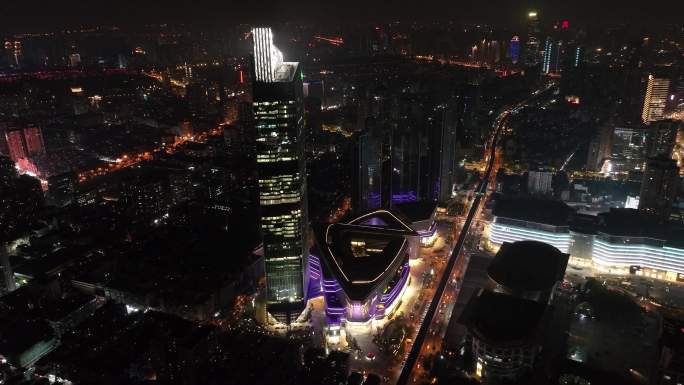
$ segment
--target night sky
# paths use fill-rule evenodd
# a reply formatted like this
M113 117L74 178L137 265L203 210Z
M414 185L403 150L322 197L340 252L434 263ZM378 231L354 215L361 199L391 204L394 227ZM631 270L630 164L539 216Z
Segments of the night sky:
M322 0L248 0L244 1L222 0L144 1L136 0L42 0L38 1L0 0L0 31L28 30L76 25L144 23L173 22L200 23L306 21L328 20L351 21L406 19L450 19L460 21L501 23L514 26L522 22L527 9L535 6L548 21L564 18L595 27L610 23L622 22L632 25L651 25L672 22L682 22L684 11L684 1L680 0L539 0L535 2L528 0L365 0L328 1Z

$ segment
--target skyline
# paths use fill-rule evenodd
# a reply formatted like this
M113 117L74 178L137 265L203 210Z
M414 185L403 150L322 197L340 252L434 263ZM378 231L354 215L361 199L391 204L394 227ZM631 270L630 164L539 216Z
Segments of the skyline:
M655 1L638 28L618 22L636 19L635 10L615 2L547 3L546 8L510 1L348 2L157 2L139 5L127 0L101 7L70 1L29 11L26 4L13 3L14 20L0 42L0 385L121 385L166 384L203 385L679 385L684 382L684 23L664 24ZM23 33L47 18L38 33ZM72 19L90 26L69 27ZM680 4L665 9L675 16Z

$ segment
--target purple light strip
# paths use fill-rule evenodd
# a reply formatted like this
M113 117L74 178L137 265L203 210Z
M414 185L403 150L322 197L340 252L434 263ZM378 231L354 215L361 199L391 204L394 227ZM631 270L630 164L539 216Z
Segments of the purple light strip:
M307 293L307 300L321 296L323 294L324 290L321 278L321 274L320 261L318 257L314 255L309 255L307 268L308 272L309 283Z
M436 231L436 229L437 227L435 222L433 222L429 230L422 231L418 231L418 234L422 237L429 237L433 235Z
M345 317L347 310L341 302L337 293L341 292L342 290L336 280L332 280L322 279L323 286L322 284L325 302L326 318L328 325L339 325Z
M393 202L398 203L413 202L417 200L417 197L414 191L408 191L408 192L399 194L393 194L392 196L392 200Z

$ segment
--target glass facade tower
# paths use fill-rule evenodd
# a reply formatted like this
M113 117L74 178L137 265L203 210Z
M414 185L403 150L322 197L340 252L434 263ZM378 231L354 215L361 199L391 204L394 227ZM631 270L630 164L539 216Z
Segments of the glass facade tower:
M280 316L294 314L304 308L305 271L308 245L307 239L306 178L304 151L304 132L301 69L298 63L282 62L282 55L273 44L273 36L270 28L254 28L253 33L254 43L254 62L253 105L256 134L261 224L264 248L268 311L277 318L283 320Z

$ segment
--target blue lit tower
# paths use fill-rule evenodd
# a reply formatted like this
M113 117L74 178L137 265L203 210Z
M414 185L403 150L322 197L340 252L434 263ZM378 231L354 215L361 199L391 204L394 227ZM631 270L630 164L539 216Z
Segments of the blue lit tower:
M273 43L273 34L270 28L254 28L252 32L254 44L253 71L253 99L254 121L256 131L257 163L262 238L263 236L268 311L281 321L290 322L290 315L297 316L305 305L305 269L308 253L306 195L306 174L304 157L302 75L298 62L284 62L282 54Z
M511 61L513 64L517 64L520 59L520 38L517 36L513 36L510 42L509 51Z

